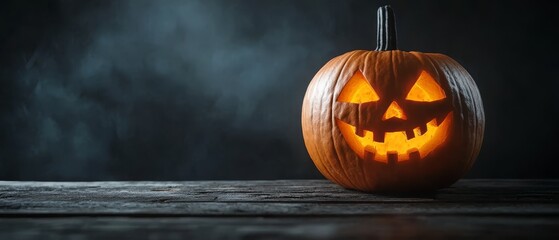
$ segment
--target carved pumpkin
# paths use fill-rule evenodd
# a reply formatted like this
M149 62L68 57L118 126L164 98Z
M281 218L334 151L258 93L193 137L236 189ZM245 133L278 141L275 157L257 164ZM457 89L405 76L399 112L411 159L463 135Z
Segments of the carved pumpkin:
M484 128L484 114L481 97L473 79L464 68L451 58L442 54L400 51L396 49L396 40L393 11L387 5L378 10L377 47L375 51L356 50L331 59L315 76L309 85L303 102L302 115L302 126L304 141L310 156L319 171L327 178L347 188L365 191L413 191L432 190L450 185L466 173L475 161L482 143Z

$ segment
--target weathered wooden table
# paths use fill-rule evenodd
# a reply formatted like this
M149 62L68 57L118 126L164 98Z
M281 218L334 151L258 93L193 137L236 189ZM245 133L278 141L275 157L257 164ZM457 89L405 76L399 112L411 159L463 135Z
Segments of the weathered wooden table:
M544 239L559 239L559 180L462 180L451 187L433 193L420 196L398 196L367 194L344 189L324 180L281 180L277 181L207 181L185 182L0 182L0 239L222 239L372 239L427 238L450 239L472 238L481 239L509 238Z

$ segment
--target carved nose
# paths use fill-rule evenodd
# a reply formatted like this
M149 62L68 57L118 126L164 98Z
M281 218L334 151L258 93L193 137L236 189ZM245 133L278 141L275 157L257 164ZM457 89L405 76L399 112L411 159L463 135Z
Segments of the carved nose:
M382 118L382 120L387 120L393 118L397 118L401 119L406 120L407 118L402 108L398 105L396 101L393 101L389 106L384 114Z

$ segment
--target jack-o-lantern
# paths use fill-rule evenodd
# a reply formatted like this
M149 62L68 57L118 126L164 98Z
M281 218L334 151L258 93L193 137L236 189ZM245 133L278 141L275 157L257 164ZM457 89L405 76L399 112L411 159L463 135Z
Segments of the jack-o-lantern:
M481 97L474 81L465 69L451 58L442 54L399 51L396 47L396 36L393 11L387 5L378 9L377 49L373 51L356 50L331 59L315 76L309 85L303 102L302 115L302 127L305 144L311 158L321 173L327 178L347 188L365 191L411 191L432 190L451 185L469 170L478 154L482 143L484 128L484 114Z

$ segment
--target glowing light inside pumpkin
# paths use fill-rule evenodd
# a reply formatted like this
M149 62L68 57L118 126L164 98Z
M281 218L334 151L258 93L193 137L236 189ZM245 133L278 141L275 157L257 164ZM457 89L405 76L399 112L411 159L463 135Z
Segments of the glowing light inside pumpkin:
M373 155L373 160L386 163L388 162L388 153L397 154L397 161L405 161L410 159L410 154L419 153L419 157L423 158L434 150L445 141L452 123L452 113L450 111L441 123L437 123L436 118L426 123L427 131L422 134L418 127L412 130L416 135L408 140L405 131L393 132L386 132L384 142L377 142L373 140L373 131L365 131L363 138L355 134L355 127L341 120L336 119L337 125L349 146L360 158L365 159L365 149Z
M433 78L430 74L425 71L422 71L416 82L410 90L406 98L406 100L426 102L431 102L443 99L446 97L444 92L437 82Z
M354 103L362 103L376 101L380 99L378 95L360 71L356 71L355 73L344 87L344 88L338 97L337 101L341 102Z
M401 119L406 120L407 118L404 112L400 106L395 102L397 101L393 101L389 106L384 114L382 118L382 120L386 120L392 118L397 118Z

